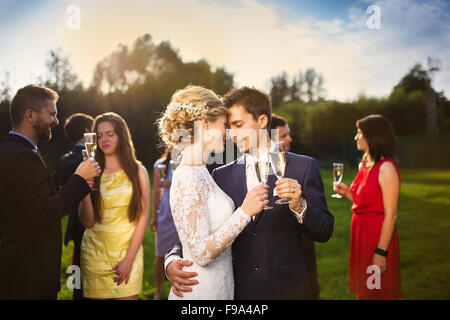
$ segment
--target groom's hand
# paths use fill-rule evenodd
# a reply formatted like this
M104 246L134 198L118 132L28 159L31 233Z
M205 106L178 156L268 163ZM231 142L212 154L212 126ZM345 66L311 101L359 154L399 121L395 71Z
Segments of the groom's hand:
M188 287L199 283L197 280L191 280L189 279L197 276L198 274L195 272L185 272L181 270L185 266L191 266L194 262L187 260L178 259L169 263L166 268L166 272L168 279L172 285L172 290L174 294L180 297L184 297L181 292L188 292L192 291L192 288Z
M297 180L289 178L283 178L281 179L276 181L276 185L277 187L275 189L279 197L287 200L291 202L294 206L295 207L300 201L302 194L302 187L298 182Z

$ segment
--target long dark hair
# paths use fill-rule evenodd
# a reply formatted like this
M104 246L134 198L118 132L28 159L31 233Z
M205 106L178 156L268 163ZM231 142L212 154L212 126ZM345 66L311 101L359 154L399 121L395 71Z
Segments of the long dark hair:
M361 130L368 145L368 151L363 155L362 162L363 166L367 164L369 160L369 154L374 163L376 164L380 162L382 157L391 159L398 164L398 161L394 154L394 151L396 146L397 140L392 124L385 116L375 114L364 117L356 122L356 127Z
M135 158L135 151L129 130L129 129L124 119L119 115L113 112L109 112L98 116L95 118L93 126L93 132L98 132L98 125L103 122L108 122L112 124L115 132L118 136L118 145L116 151L121 167L122 167L132 184L133 189L132 198L130 203L128 216L130 222L137 220L142 210L141 196L142 192L139 180L139 166L141 163ZM102 218L101 214L102 202L100 190L92 192L92 201L94 209L95 222L101 222ZM98 147L95 157L101 168L102 175L105 167L105 153Z

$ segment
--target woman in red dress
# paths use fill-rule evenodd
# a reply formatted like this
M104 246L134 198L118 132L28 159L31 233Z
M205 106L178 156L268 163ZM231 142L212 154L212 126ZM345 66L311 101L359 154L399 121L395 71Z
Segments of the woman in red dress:
M349 188L343 182L334 186L335 191L345 196L353 202L352 209L353 213L351 225L349 268L349 291L356 294L358 299L382 299L389 300L402 298L398 235L395 223L397 214L397 207L400 189L400 175L394 154L396 142L396 137L391 124L388 119L380 115L370 115L356 122L357 132L355 138L358 150L365 152L359 166L359 172ZM381 276L377 276L377 268L369 266L378 266Z

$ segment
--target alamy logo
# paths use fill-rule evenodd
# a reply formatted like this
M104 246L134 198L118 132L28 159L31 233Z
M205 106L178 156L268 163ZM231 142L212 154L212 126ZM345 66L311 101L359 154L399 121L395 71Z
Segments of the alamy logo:
M375 265L371 265L367 268L366 273L368 274L372 274L367 280L366 284L368 289L370 290L377 289L381 289L381 272L379 266Z
M370 14L366 21L366 25L369 30L380 30L381 28L381 11L379 6L374 5L370 5L366 10L367 14Z
M67 8L66 13L69 15L67 21L67 28L70 30L75 30L75 29L79 30L81 26L81 10L79 6L75 5L71 5Z
M71 290L77 289L81 289L81 271L79 266L77 265L72 265L67 268L66 273L71 274L73 274L72 275L68 277L66 284L67 284L67 288Z

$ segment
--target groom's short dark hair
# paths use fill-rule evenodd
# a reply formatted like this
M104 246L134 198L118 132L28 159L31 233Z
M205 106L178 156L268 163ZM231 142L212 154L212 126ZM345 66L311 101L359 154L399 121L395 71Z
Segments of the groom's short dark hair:
M269 96L263 92L253 88L245 87L233 89L227 93L223 97L223 102L226 108L229 108L235 105L239 105L245 108L245 110L253 116L256 121L260 115L266 115L268 118L268 123L267 128L270 128L272 110Z
M13 127L16 127L20 125L23 119L24 114L27 109L31 109L39 112L42 107L46 104L47 100L52 100L56 102L58 101L59 97L57 93L51 89L37 85L32 84L24 87L18 90L16 94L13 98L10 105L9 111L12 124Z

